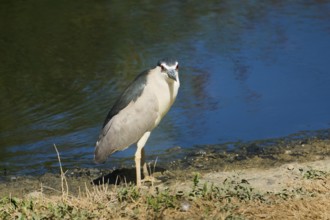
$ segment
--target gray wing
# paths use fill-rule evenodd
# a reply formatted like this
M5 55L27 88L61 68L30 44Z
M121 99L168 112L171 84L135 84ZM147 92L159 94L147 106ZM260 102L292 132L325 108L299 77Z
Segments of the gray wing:
M102 127L103 128L105 127L107 123L111 120L113 116L117 114L124 108L132 101L136 101L138 97L140 97L146 85L148 70L146 70L138 75L132 83L128 86L124 92L116 102L112 108L109 112L106 118Z
M125 91L121 97L116 103L109 113L103 126L99 139L96 144L95 155L95 162L101 163L105 161L109 155L117 151L126 149L128 147L139 140L145 132L150 131L154 128L156 119L158 115L158 101L155 95L151 93L147 93L145 88L146 86L146 73L142 73Z

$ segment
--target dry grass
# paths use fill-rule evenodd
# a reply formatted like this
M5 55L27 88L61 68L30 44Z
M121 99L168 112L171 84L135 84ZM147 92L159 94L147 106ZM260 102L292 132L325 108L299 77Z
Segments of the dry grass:
M302 198L298 198L292 199L285 201L279 201L276 203L269 205L261 203L251 203L241 207L239 211L247 218L252 219L330 219L330 212L329 214L330 206L329 195L319 195L316 197Z
M302 175L300 185L289 191L284 190L280 193L270 193L260 194L254 191L246 180L237 178L229 178L219 186L201 184L197 174L190 183L190 188L183 192L177 191L176 187L166 188L149 187L138 189L134 186L125 184L118 186L103 185L82 189L78 196L72 196L68 191L63 191L61 196L47 196L41 193L23 198L14 198L8 197L0 199L0 219L7 219L160 219L276 219L330 219L330 183L330 176L323 172L322 176L309 179Z
M302 172L298 182L295 180L292 185L280 192L273 192L261 193L252 188L249 182L238 175L228 177L221 183L214 184L210 183L202 183L200 175L196 172L189 182L180 182L166 186L162 184L138 189L134 186L129 184L113 185L103 185L90 187L86 184L84 188L79 190L78 195L70 193L67 179L61 165L60 156L54 144L60 166L61 176L60 181L61 189L58 196L52 196L44 193L46 186L41 185L39 191L29 194L22 198L8 196L0 199L0 219L330 219L330 176L328 172L319 170L309 169Z

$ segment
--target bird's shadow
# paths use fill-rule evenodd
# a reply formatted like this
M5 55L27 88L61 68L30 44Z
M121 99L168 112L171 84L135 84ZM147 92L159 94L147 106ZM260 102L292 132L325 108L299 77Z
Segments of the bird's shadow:
M118 185L122 183L132 183L136 184L136 169L134 168L120 168L122 169L117 169L110 173L105 175L103 175L93 180L92 179L92 184L96 185L109 184ZM166 169L159 167L157 167L152 173L158 172L162 172L166 171ZM142 180L144 177L142 170L141 169Z

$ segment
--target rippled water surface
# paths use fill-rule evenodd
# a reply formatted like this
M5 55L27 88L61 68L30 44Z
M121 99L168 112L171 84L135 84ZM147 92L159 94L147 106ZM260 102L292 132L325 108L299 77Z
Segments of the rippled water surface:
M281 137L302 131L311 131L330 128L330 3L326 1L148 1L137 2L119 1L52 1L48 0L24 1L8 1L4 0L0 9L0 164L0 168L16 174L33 174L46 172L58 166L53 144L57 145L65 166L93 167L93 148L104 119L117 97L134 77L140 72L155 65L159 59L165 56L175 56L180 62L181 87L176 103L149 140L146 147L150 160L173 146L190 148L197 144L211 144ZM105 166L120 166L121 161L134 155L135 147L128 150L114 154Z

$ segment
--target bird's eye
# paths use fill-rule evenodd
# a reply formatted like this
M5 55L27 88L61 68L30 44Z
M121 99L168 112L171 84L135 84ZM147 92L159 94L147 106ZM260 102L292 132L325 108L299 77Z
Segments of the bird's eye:
M177 65L176 68L177 71L179 69L179 65Z
M162 65L160 65L161 69L161 71L165 71L165 67Z

